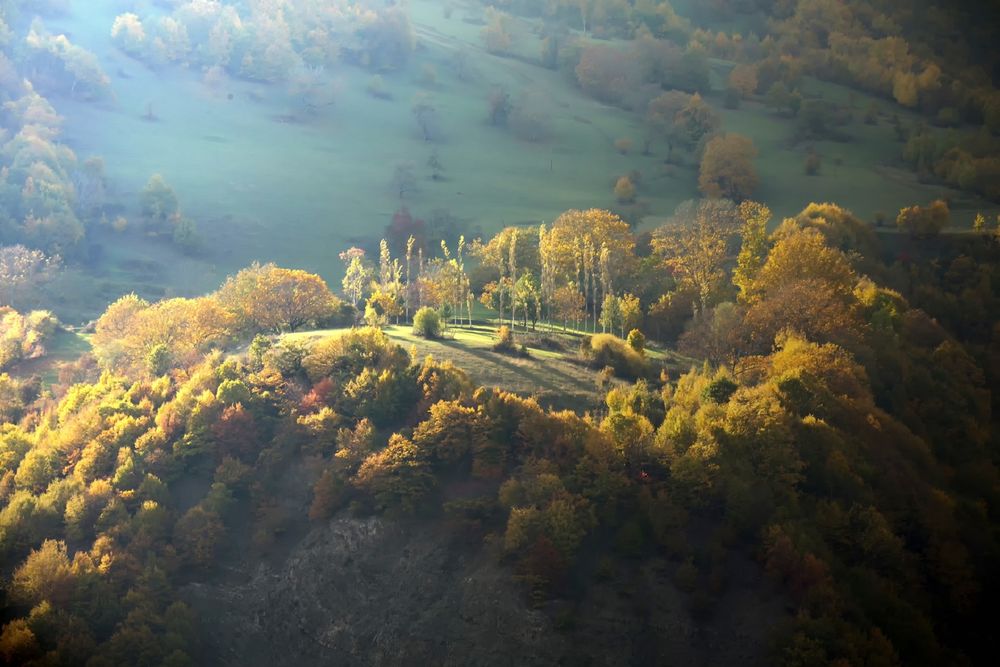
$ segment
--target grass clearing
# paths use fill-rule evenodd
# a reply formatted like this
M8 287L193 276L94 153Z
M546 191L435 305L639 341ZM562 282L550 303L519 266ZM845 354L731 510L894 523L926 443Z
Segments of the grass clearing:
M597 383L598 373L575 360L582 333L577 332L554 332L550 334L564 346L564 352L528 345L530 355L527 359L494 352L495 328L487 325L474 325L470 327L450 327L441 339L429 340L414 335L410 326L392 325L383 329L391 339L412 352L416 362L431 354L436 360L449 361L467 372L476 386L497 387L523 395L536 397L542 405L584 411L598 407L603 396ZM649 349L646 355L655 362L666 367L673 377L690 368L692 360L664 350ZM288 333L282 338L303 343L310 343L348 330L348 328ZM540 329L528 336L548 334ZM515 336L519 341L524 332L516 332Z

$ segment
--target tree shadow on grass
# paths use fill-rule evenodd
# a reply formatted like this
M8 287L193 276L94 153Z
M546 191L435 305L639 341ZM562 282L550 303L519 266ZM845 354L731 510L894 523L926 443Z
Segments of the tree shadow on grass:
M495 353L467 346L454 340L443 339L438 341L442 345L466 353L477 358L499 366L510 372L528 379L536 386L545 390L555 392L563 391L563 388L549 381L542 375L527 367L515 364ZM547 372L565 377L576 382L572 377L550 368L546 368Z

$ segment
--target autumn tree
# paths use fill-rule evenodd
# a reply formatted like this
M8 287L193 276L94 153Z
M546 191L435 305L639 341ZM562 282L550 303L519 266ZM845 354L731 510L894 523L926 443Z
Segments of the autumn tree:
M641 71L636 60L632 54L615 47L600 45L590 45L582 50L579 61L575 69L576 78L582 90L587 94L601 101L614 105L623 106L631 93L636 90L641 81Z
M365 250L353 247L340 253L339 257L345 264L345 273L342 284L345 293L351 301L352 306L356 307L370 284L374 274L372 266L365 258Z
M697 294L701 312L706 312L713 294L718 290L725 276L723 269L730 237L736 233L738 226L738 215L732 203L724 200L703 200L698 202L688 202L680 206L667 224L656 230L653 237L653 248L662 258L667 268L671 270L681 287L689 287Z
M896 221L897 226L900 230L908 232L911 237L927 237L939 234L941 230L950 224L950 212L947 204L942 200L937 200L925 207L913 206L901 209Z
M746 301L749 296L752 282L763 265L768 251L768 242L767 225L771 217L771 211L766 205L748 200L741 203L738 210L742 223L742 227L740 231L741 245L732 279L733 284L739 291L739 297L741 301Z
M746 293L749 306L745 318L744 332L757 351L768 351L779 331L787 328L796 331L816 341L836 343L854 349L861 340L861 327L854 290L857 278L846 256L840 251L828 245L824 236L813 227L801 228L789 219L776 231L774 245Z
M32 250L20 244L10 246L0 246L0 306L10 305L32 296L32 292L49 281L60 266L60 258L47 256L39 250Z
M649 102L646 112L646 120L656 132L665 138L668 144L668 160L672 159L674 146L680 146L689 150L697 147L718 129L720 121L709 105L698 94L690 95L676 90L663 93Z
M413 321L413 333L427 339L433 339L440 336L441 328L440 314L435 310L426 306L421 308L414 314Z
M750 139L736 134L726 134L711 139L706 146L705 152L702 158L699 175L699 189L710 197L731 199L735 201L741 201L749 197L757 186L758 178L753 162L758 152Z
M294 330L306 324L329 319L335 315L339 307L339 301L331 292L321 277L301 270L280 268L273 264L255 264L229 278L217 294L218 301L238 318L241 327L245 332L264 331L281 332Z
M728 80L729 87L737 92L741 98L746 98L755 93L758 85L757 68L755 65L747 64L741 64L735 66L731 71Z
M552 307L555 317L562 322L564 331L571 321L575 326L579 326L580 321L586 316L584 296L579 288L573 284L569 283L555 289L552 296Z
M638 297L630 293L625 293L620 297L619 304L621 334L622 338L626 338L626 332L630 332L641 324L643 316L642 308Z

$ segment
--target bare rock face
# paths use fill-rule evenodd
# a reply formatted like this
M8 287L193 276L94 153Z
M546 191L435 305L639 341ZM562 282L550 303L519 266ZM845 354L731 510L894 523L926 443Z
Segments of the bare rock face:
M271 667L317 665L554 665L565 652L565 639L553 630L546 614L526 607L524 594L491 554L466 556L433 529L400 525L380 519L339 518L311 531L281 565L274 566L248 560L219 582L187 585L183 594L199 613L211 664Z

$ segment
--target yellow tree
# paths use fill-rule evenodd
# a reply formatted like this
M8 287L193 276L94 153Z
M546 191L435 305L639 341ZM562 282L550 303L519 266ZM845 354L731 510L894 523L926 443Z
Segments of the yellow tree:
M741 246L732 280L734 286L738 288L740 301L744 301L748 299L752 282L764 263L768 248L768 244L766 227L771 217L771 210L760 202L746 201L739 206L739 215L743 222L741 233Z
M735 201L741 201L749 197L758 184L758 176L752 160L757 156L757 151L750 139L737 134L728 134L715 137L708 142L701 163L699 178L699 189L709 197L731 199Z
M217 294L220 303L237 317L243 329L247 331L271 331L278 332L294 330L308 323L330 317L339 305L337 299L318 275L299 270L281 268L273 264L255 264L229 278Z
M711 295L717 290L725 275L723 270L729 238L736 232L738 224L736 209L731 202L719 200L704 200L699 202L689 202L680 206L668 223L656 230L653 235L652 246L676 278L681 289L689 288L697 293L702 313L707 309Z

